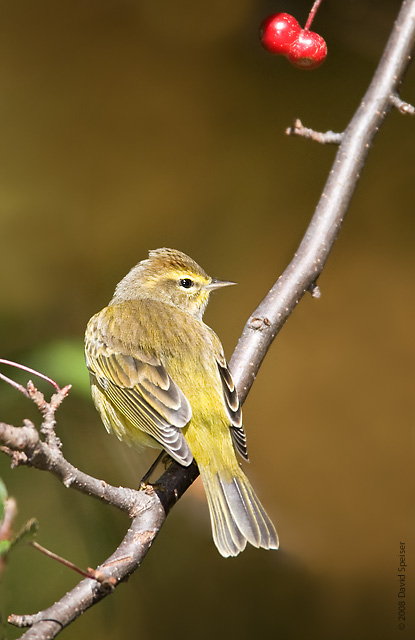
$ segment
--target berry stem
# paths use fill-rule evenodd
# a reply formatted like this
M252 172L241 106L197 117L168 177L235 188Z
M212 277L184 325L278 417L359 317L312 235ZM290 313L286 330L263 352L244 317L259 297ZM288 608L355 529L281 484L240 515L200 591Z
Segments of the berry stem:
M309 14L307 21L305 25L304 30L309 30L314 19L316 13L322 1L323 0L315 0L315 1Z

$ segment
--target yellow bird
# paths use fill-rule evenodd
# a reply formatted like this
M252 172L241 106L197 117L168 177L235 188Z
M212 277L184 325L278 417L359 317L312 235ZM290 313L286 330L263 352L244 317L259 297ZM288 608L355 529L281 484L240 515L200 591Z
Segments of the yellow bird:
M195 459L205 488L210 514L214 541L222 557L234 556L244 549L247 543L267 549L278 549L278 538L275 528L238 463L236 452L247 460L246 440L237 393L218 336L201 320L211 291L235 283L213 279L192 259L177 250L163 248L150 251L149 258L138 263L120 282L109 305L90 319L85 334L86 363L89 370L93 400L107 430L129 444L163 449L181 465L187 466Z

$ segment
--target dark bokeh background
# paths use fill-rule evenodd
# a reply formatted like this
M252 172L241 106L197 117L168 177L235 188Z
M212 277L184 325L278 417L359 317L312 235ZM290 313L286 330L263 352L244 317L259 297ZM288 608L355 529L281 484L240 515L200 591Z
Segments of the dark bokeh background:
M322 68L307 74L262 51L256 33L262 17L276 10L290 11L304 24L311 2L243 0L196 2L88 0L0 2L0 252L1 284L0 335L2 356L36 367L74 388L59 412L58 430L67 457L80 468L116 484L136 486L152 457L142 458L106 434L90 401L81 343L88 318L107 303L118 280L153 247L172 246L188 252L213 275L238 281L239 286L215 296L205 317L221 337L229 357L248 316L292 257L318 200L336 150L283 135L296 116L315 129L341 130L348 123L372 76L401 2L390 0L325 0L314 26L328 41L329 56ZM248 471L281 536L280 552L248 550L237 559L222 560L213 546L203 493L197 484L175 508L141 569L111 597L86 614L61 635L67 639L130 637L146 640L194 636L221 640L229 637L336 640L398 637L397 575L399 543L413 541L413 404L410 398L414 311L413 299L414 121L393 111L377 137L343 229L320 281L322 299L304 298L271 349L244 408L251 460ZM94 566L108 556L121 539L129 522L123 515L61 486L50 476L24 467L11 471L5 455L0 460L0 473L19 505L18 525L35 515L40 523L38 541L82 566ZM1 614L34 612L48 605L76 583L78 576L25 546L12 553L3 578ZM0 419L20 424L24 417L38 418L27 399L0 384ZM415 72L412 67L404 84L403 97L415 102ZM5 626L0 633L12 639L21 634Z

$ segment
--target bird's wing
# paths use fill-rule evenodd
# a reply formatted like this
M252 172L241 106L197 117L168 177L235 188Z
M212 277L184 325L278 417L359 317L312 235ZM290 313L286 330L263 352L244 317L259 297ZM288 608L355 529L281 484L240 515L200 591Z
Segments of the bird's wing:
M170 455L182 465L187 466L192 462L193 456L181 430L190 420L192 412L189 402L156 357L137 351L134 356L124 354L99 339L94 336L89 341L87 333L86 344L86 358L87 366L96 384L115 408L137 428L152 436Z
M220 354L217 358L217 364L222 384L226 410L231 422L230 429L234 444L237 450L244 459L248 460L248 455L246 437L242 423L242 414L236 388L230 372L224 355Z

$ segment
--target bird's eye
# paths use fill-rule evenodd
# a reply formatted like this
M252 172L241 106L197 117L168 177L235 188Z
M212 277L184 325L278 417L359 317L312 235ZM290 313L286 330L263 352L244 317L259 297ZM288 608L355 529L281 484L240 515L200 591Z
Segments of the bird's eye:
M193 282L190 278L183 278L181 279L180 280L180 286L186 289L188 289L192 287L194 283Z

